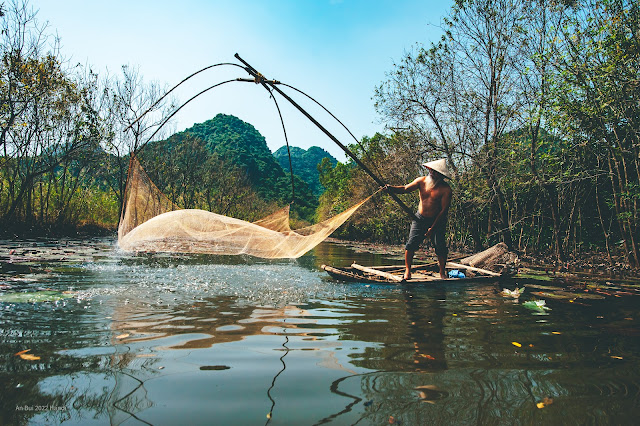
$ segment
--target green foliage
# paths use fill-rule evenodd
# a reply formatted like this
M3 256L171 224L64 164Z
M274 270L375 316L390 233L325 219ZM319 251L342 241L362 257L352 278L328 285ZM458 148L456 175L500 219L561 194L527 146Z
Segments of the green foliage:
M376 195L359 209L352 219L336 231L334 235L347 239L377 242L398 243L404 241L409 224L406 213L389 197L381 193ZM318 167L320 174L320 181L326 190L320 198L320 204L318 208L318 220L323 220L341 212L376 192L379 188L377 184L352 162L332 164L325 158ZM412 181L416 176L415 172L418 168L415 163L404 161L410 157L416 162L415 156L410 155L412 143L397 137L387 137L379 133L370 138L365 136L358 145L352 145L348 148L380 176L394 184L399 184L410 176ZM417 198L414 193L400 196L408 206L415 206Z
M72 225L87 224L96 225L103 228L114 229L119 221L119 202L113 193L102 191L94 187L85 187L80 192L77 198L80 205L71 207L77 212L77 222Z
M640 43L640 4L621 0L593 0L543 3L518 0L482 1L457 1L444 22L446 36L435 45L417 46L402 57L375 92L375 107L393 133L368 137L349 147L383 181L396 185L408 183L424 172L421 162L446 157L453 175L454 198L449 216L449 239L454 246L478 249L502 240L521 252L551 253L560 261L592 248L623 256L631 264L640 264L640 175ZM14 10L18 3L7 6L0 34L0 124L0 226L71 226L83 223L116 225L124 184L129 151L135 151L158 122L142 120L125 133L123 129L159 97L157 87L143 90L142 79L126 67L125 80L112 87L101 87L93 72L83 77L67 67L56 49L43 48L49 37ZM300 222L330 218L377 191L379 186L351 162L338 163L320 148L292 148L294 199L286 150L280 149L272 156L262 135L252 126L231 115L220 115L161 141L149 144L140 154L149 175L168 196L183 207L205 209L253 221L292 201L293 216ZM346 238L400 243L405 240L408 227L406 215L387 195L376 195L336 234ZM418 202L414 193L401 196L412 209ZM166 116L170 104L153 111Z
M325 192L320 196L320 205L318 211L318 220L321 221L340 213L350 207L351 201L350 193L352 182L352 174L354 167L354 163L337 163L334 167L329 157L323 158L318 166L319 178L320 184L325 188Z

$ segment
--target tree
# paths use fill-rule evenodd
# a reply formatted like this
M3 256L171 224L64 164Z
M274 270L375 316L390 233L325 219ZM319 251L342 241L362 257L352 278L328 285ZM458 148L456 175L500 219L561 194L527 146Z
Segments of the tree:
M596 175L601 174L609 177L610 201L627 262L634 265L640 265L640 248L638 203L640 199L640 138L638 132L640 125L640 33L640 7L637 2L618 0L593 1L589 0L581 4L574 14L566 16L559 41L554 47L555 65L557 72L553 83L555 122L573 142L595 156L593 163L602 168L594 177L596 184L603 183Z
M35 12L25 3L16 2L11 3L2 21L0 52L2 61L0 65L0 148L2 152L0 160L1 185L0 190L0 222L19 221L30 221L34 218L33 205L35 185L47 174L55 173L58 166L72 158L76 153L94 146L98 140L95 113L89 101L94 88L66 67L59 54L58 41L47 34L47 26L38 23Z
M521 18L526 11L524 2L517 0L471 0L456 2L449 18L445 19L446 35L441 42L428 48L420 47L404 56L403 60L387 77L387 81L376 90L376 107L392 128L408 128L424 141L424 149L418 152L432 159L443 156L447 158L455 175L462 178L464 171L477 167L482 171L488 191L489 206L496 215L502 237L509 246L513 247L508 201L503 190L502 163L499 142L505 133L515 127L514 117L521 102L515 87L523 36ZM468 200L460 200L469 206ZM469 223L471 229L475 224Z
M156 132L161 129L166 130L167 121L177 107L175 99L171 98L162 98L166 91L161 85L155 82L146 83L136 67L125 65L122 69L121 77L108 78L103 82L104 90L103 108L101 112L105 130L110 136L105 142L105 151L113 155L106 156L105 163L106 168L105 173L109 178L109 184L123 206L126 180L130 155L139 152L155 133L155 140L160 140L166 135L162 132Z

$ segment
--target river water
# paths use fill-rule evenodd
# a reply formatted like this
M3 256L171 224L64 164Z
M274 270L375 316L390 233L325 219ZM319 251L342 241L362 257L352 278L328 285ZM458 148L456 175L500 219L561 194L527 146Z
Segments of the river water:
M636 284L627 283L626 292L598 299L546 300L548 310L530 310L523 303L534 298L527 289L519 300L503 296L500 290L533 283L529 278L500 283L395 286L337 282L320 270L320 264L347 265L354 261L366 265L399 262L380 255L357 252L340 244L324 243L298 260L268 261L239 256L136 255L119 252L113 239L47 241L0 241L0 344L2 359L0 374L0 424L76 424L303 425L326 424L346 425L555 424L635 424L640 412L640 316Z

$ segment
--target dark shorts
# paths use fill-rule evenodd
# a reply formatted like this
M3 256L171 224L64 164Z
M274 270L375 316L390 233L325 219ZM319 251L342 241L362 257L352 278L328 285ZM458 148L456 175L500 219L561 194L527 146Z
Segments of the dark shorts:
M424 217L418 213L414 213L416 218L412 222L408 240L405 246L405 250L417 251L424 239L426 233L433 223L435 218L428 218ZM445 233L446 225L446 220L438 224L438 225L433 231L430 238L435 249L436 255L446 257L448 254L448 249L446 245Z

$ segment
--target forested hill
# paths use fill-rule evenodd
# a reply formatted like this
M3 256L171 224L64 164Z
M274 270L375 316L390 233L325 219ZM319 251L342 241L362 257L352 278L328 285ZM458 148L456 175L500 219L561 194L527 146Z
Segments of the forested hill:
M318 164L325 158L329 158L332 167L336 167L337 161L330 153L319 147L313 146L307 150L297 147L290 147L291 159L292 167L295 174L301 177L309 186L315 195L318 196L324 192L325 188L321 185L319 177ZM285 172L289 173L289 159L286 145L275 151L273 155L278 161Z
M269 199L280 198L280 194L274 193L279 180L285 177L285 173L273 156L267 146L265 138L251 125L232 115L218 114L217 116L203 123L198 123L183 132L197 136L206 142L206 146L210 152L217 154L220 159L246 171L249 180L257 190Z
M177 181L185 181L185 176L189 175L193 193L224 193L242 203L242 195L232 196L232 193L245 193L255 191L265 203L276 203L281 206L292 201L291 179L289 174L284 171L267 146L265 138L251 125L232 115L218 114L214 118L173 135L166 140L152 144L146 150L146 159L148 164L154 163L150 175L159 181L161 186L174 194ZM291 210L304 220L312 220L317 204L317 197L300 177L294 176L294 182L296 199ZM188 205L187 201L191 198L181 188L179 197L172 197L180 200L179 205ZM258 208L247 198L244 208L250 210ZM172 168L183 171L180 175L169 177ZM239 214L245 214L242 206L238 206ZM206 207L212 211L219 209L212 205Z

